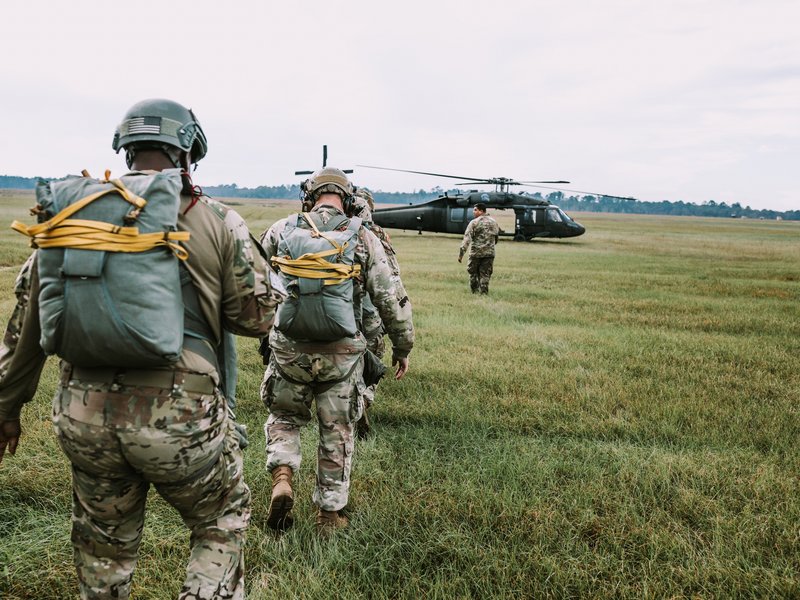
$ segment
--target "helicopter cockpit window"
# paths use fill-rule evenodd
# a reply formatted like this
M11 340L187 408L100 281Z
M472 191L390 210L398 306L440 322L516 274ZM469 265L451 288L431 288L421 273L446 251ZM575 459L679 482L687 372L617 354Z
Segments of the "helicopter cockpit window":
M466 208L462 207L455 207L450 209L450 220L453 222L463 222L465 219Z
M560 209L559 208L559 212L562 219L563 220L568 223L574 220L562 210Z
M547 214L548 221L553 222L562 222L562 218L560 210L556 209L548 209Z

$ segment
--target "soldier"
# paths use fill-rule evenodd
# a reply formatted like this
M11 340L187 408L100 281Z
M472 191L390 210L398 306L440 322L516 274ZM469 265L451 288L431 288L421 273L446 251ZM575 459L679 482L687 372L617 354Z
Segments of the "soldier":
M59 443L72 464L74 499L72 537L81 598L127 598L141 540L147 491L152 483L167 502L177 509L191 533L191 553L179 599L244 598L243 536L250 517L250 491L242 479L243 457L221 388L220 368L216 354L226 331L249 336L267 335L282 294L272 287L269 270L240 215L205 197L191 182L188 169L206 155L207 140L192 111L170 100L150 99L132 106L117 129L112 148L125 150L129 172L124 181L173 178L176 193L182 185L176 229L191 236L183 244L186 254L175 309L184 316L183 343L176 363L150 368L128 368L124 360L111 367L76 366L62 360L60 385L54 399L53 420ZM45 249L38 250L24 266L16 283L18 302L0 350L0 458L7 447L14 454L21 434L19 417L22 405L34 396L45 355L38 339L49 324L39 318L40 307L53 299L38 292L46 287ZM140 291L133 281L125 293L132 297ZM88 330L85 339L97 338L97 331Z
M474 218L467 227L460 248L458 260L461 263L468 246L471 246L467 269L470 276L470 285L472 293L488 294L489 283L493 270L493 264L495 256L495 246L498 240L499 232L498 223L486 213L486 205L478 202L473 209Z
M355 216L361 218L365 226L376 235L383 245L392 274L399 302L402 306L410 302L404 286L401 280L399 264L389 236L381 227L374 223L372 215L374 208L374 200L370 190L359 186L353 197L349 216ZM361 330L367 341L367 349L375 355L378 359L382 359L385 353L385 343L384 339L385 329L378 312L368 295L364 296L362 308ZM374 402L377 384L367 385L364 397L365 402L363 415L356 424L357 438L366 440L371 430L369 415L369 410Z
M351 183L340 169L327 167L315 173L305 185L304 210L310 211L278 221L263 234L262 243L267 254L283 273L289 295L276 316L276 326L268 337L271 353L261 389L262 399L271 412L265 426L267 444L267 470L272 473L273 489L267 524L274 529L283 529L293 524L290 512L294 502L291 477L301 468L300 428L311 420L311 401L316 401L319 435L316 484L313 499L318 508L317 529L323 536L349 524L341 511L348 502L351 464L354 447L354 426L363 411L364 384L362 373L366 341L357 324L361 314L361 301L366 291L370 296L393 344L392 364L398 366L394 378L401 379L407 371L414 338L410 304L400 304L386 255L380 241L361 224L361 219L346 217L353 194Z

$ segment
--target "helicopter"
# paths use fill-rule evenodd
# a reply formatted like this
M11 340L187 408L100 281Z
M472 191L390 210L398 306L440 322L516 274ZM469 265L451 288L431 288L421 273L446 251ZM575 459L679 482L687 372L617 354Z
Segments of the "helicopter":
M515 214L515 229L513 233L501 231L501 235L511 237L516 241L529 241L535 238L568 238L583 235L587 229L574 220L561 209L548 201L524 193L514 193L508 190L512 186L542 184L568 184L568 181L517 181L507 177L475 178L420 171L364 165L356 165L365 168L379 169L466 180L455 185L495 185L495 191L470 190L466 193L451 194L447 192L435 199L420 204L398 207L375 209L373 213L373 221L380 227L431 232L463 234L472 218L472 211L468 209L478 203L500 210L513 209Z

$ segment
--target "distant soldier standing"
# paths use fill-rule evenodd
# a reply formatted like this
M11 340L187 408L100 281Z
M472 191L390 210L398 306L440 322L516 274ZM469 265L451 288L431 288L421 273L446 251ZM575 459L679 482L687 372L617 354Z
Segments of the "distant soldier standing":
M477 202L473 209L474 218L467 226L460 249L458 261L461 262L468 247L470 247L467 270L470 277L470 286L472 293L488 294L489 282L493 272L493 264L495 256L495 246L498 240L499 232L499 226L495 219L486 214L486 204Z
M258 337L268 334L281 294L270 285L269 270L239 214L204 197L191 181L188 169L206 155L207 140L192 111L171 100L153 99L134 104L118 127L112 148L125 151L130 173L118 179L71 178L39 185L37 210L48 223L20 228L39 248L22 269L15 288L18 302L0 349L0 461L7 447L13 455L20 439L20 407L34 396L47 351L62 356L60 385L53 401L53 425L60 444L72 465L73 483L72 539L81 599L128 598L142 534L146 499L151 483L191 529L189 561L179 599L244 598L243 543L250 515L250 492L243 480L242 453L224 395L218 353L226 332ZM155 232L139 235L155 222ZM68 218L78 205L77 219Z
M265 426L267 449L266 469L272 473L273 488L267 524L275 530L291 526L294 498L291 479L301 466L300 428L311 420L311 404L315 402L319 431L316 485L312 499L318 508L316 522L319 533L326 535L349 524L342 512L349 499L350 474L354 447L354 427L363 412L364 383L362 376L366 340L359 329L362 297L368 292L393 344L392 363L398 365L395 378L400 379L407 373L414 336L410 304L400 304L384 249L374 234L365 228L359 218L347 216L354 191L344 172L328 166L312 175L304 187L303 213L291 215L270 227L262 237L263 246L273 265L280 269L289 295L279 310L269 340L270 356L261 389L262 399L271 412Z

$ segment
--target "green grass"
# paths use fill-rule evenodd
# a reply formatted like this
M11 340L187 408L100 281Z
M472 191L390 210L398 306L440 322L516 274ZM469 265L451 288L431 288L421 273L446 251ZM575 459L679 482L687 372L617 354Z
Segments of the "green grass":
M500 244L489 298L470 295L464 265L457 263L459 237L392 231L414 310L417 342L405 380L382 382L373 414L375 437L357 445L351 495L349 532L323 543L314 535L312 495L316 429L308 426L302 437L304 463L297 480L296 528L277 538L265 526L271 484L264 470L263 409L257 393L263 371L254 340L240 339L239 415L249 427L251 443L245 454L245 476L253 492L253 518L246 551L248 598L354 598L800 598L800 293L800 225L789 222L588 214L575 214L589 232L576 240ZM69 598L76 590L69 540L70 488L68 465L58 450L49 423L50 399L55 388L55 364L49 365L36 398L23 412L25 432L18 455L0 466L0 598ZM174 511L152 493L133 597L162 600L177 595L187 554L188 535ZM0 315L5 319L13 306L12 281L27 252L24 239L9 230L0 234ZM296 207L290 203L241 201L236 207L257 234ZM24 219L31 196L0 196L0 220Z

